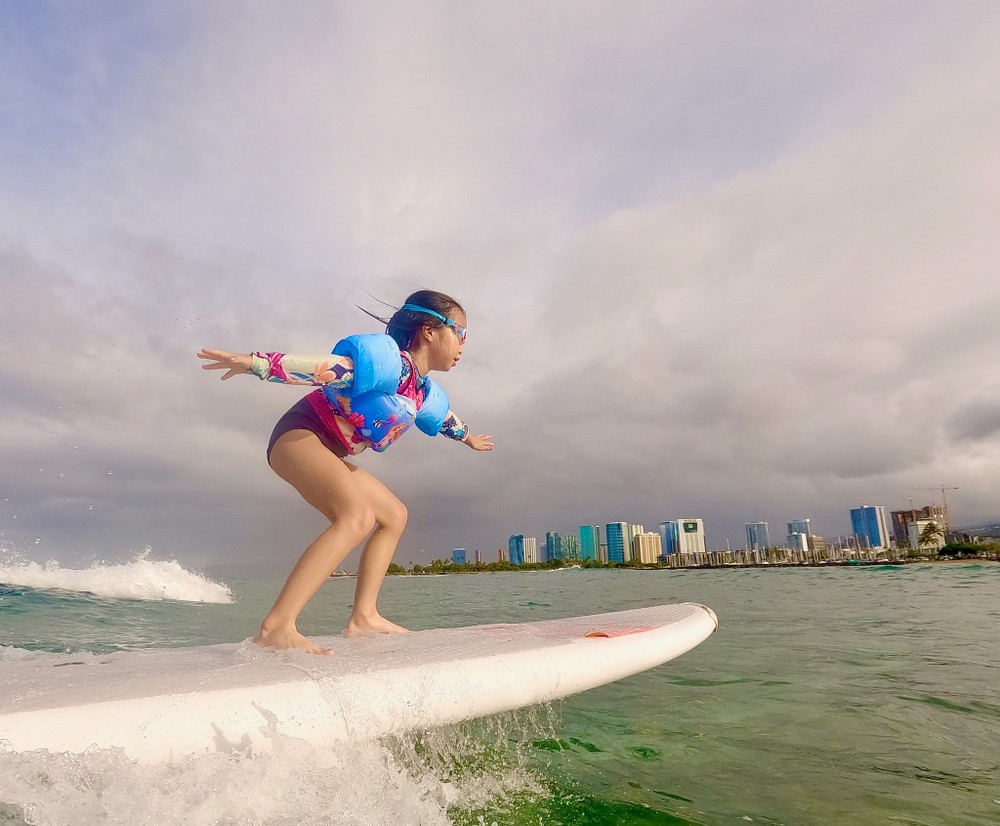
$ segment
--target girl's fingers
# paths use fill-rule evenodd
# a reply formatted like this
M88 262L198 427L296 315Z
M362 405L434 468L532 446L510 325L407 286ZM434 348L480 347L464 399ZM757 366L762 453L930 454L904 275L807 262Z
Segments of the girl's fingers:
M222 351L202 348L197 354L197 357L203 359L221 362L227 361L233 357L233 354L226 351Z
M226 380L245 371L245 366L236 361L235 355L226 351L222 351L210 349L202 349L197 354L198 357L211 362L202 366L202 370L224 370L228 371L220 378Z

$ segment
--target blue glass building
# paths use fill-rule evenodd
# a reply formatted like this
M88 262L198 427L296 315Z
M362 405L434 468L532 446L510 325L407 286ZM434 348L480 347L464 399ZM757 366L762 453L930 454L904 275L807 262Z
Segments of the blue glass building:
M873 506L865 505L851 510L852 531L858 542L859 547L872 549L887 548L891 545L884 506Z
M463 548L453 549L451 560L452 564L467 564L467 549Z
M598 526L585 525L579 527L579 532L581 551L581 560L600 560L601 556L600 549L601 545L600 538L600 530Z
M659 530L661 537L663 554L667 555L679 553L680 549L680 527L678 521L666 521L659 524Z
M562 537L558 532L547 532L545 548L547 560L562 559L564 555Z
M624 522L606 523L607 550L609 563L623 563L630 557L626 553L626 544L628 540L628 524Z
M513 535L509 537L508 548L508 560L511 564L518 565L524 564L524 535Z
M757 522L753 523L746 523L747 549L752 550L762 551L770 548L769 534L767 522Z

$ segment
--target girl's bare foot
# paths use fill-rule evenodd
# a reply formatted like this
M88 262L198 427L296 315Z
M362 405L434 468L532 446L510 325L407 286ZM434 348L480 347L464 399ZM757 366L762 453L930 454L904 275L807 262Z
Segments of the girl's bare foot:
M380 615L364 616L352 614L347 625L341 635L348 637L395 633L409 633L408 629L391 622Z
M282 626L275 629L265 630L263 626L260 633L252 640L256 645L267 648L284 649L294 649L301 650L311 654L329 655L333 653L331 649L327 649L320 646L300 633L293 627Z

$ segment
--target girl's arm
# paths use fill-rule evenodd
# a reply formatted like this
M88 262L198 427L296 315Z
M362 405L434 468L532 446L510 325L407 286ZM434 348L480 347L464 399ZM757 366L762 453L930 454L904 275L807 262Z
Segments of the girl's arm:
M350 358L334 355L318 356L276 353L262 353L256 352L251 354L252 360L249 371L263 380L288 384L323 386L328 386L340 389L349 388L353 383L353 362Z
M464 443L472 449L480 451L491 451L493 447L492 436L483 434L475 435L471 434L468 428L450 409L439 432L447 437Z
M318 386L328 386L341 389L350 387L353 383L353 363L351 359L340 356L305 356L292 354L270 353L234 354L219 350L203 349L198 353L198 357L213 362L202 366L207 370L226 370L223 380L245 373L251 373L262 380L291 384Z

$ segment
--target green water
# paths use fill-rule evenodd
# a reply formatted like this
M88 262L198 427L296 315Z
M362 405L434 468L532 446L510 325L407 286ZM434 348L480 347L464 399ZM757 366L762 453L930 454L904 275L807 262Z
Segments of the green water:
M535 744L553 795L506 811L501 823L567 823L1000 824L1000 565L927 565L883 568L633 572L574 571L530 576L445 578L427 586L455 604L456 624L476 621L484 606L495 606L499 616L516 619L633 607L661 601L699 601L711 605L721 617L721 631L699 648L663 668L575 697L563 704L558 738ZM397 583L387 595L388 606L412 583Z
M554 795L499 821L510 823L569 823L1000 824L1000 566L926 565L901 568L745 570L650 573L564 573L532 594L559 610L587 611L608 608L621 597L622 608L653 601L702 601L716 609L722 623L720 632L700 647L667 666L566 701L557 743L541 743Z
M718 612L722 628L701 646L666 666L569 699L551 708L453 732L447 748L409 747L410 774L424 772L486 787L485 774L502 774L507 763L519 779L495 784L500 790L463 791L440 805L455 824L804 824L932 824L994 826L1000 817L1000 565L938 565L840 569L752 569L647 572L580 571L388 579L379 605L386 616L414 628L551 618L680 601L704 602ZM132 617L125 640L129 646L238 640L248 635L281 582L271 578L228 582L237 600L231 605L111 602L73 597L73 623L42 621L54 606L14 612L8 602L3 629L29 635L18 646L52 650L111 644L125 615ZM318 634L338 630L349 610L353 580L331 581L303 615L302 630ZM287 823L380 822L314 815L305 805ZM414 823L439 822L417 814Z

